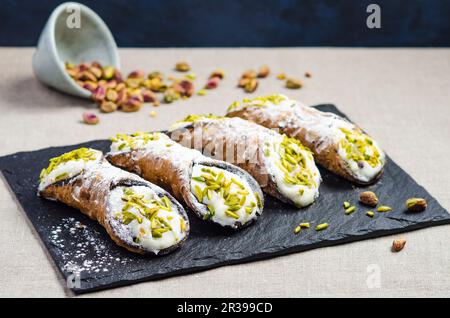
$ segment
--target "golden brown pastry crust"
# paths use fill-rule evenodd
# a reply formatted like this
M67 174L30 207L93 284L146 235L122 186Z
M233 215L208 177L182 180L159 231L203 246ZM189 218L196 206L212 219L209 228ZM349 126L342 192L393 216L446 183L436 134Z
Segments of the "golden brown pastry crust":
M322 137L308 130L302 123L302 118L290 111L286 111L268 112L266 107L243 107L245 108L232 109L227 112L227 117L236 117L251 121L267 128L276 129L290 137L297 139L305 146L309 148L314 154L315 161L320 165L338 175L354 183L361 185L367 185L372 184L380 178L383 172L383 168L370 182L364 182L356 178L350 172L344 160L338 154L338 146L332 142L324 146ZM329 116L331 115L308 107L302 107L301 112L310 118L315 117L319 121L321 116ZM357 127L355 126L357 130L362 131Z
M126 152L110 153L106 154L106 159L112 164L116 166L139 175L145 179L159 186L172 193L177 199L182 200L201 218L209 212L204 204L200 203L191 191L190 186L192 168L194 164L218 167L240 175L246 179L253 191L258 193L263 201L261 190L257 183L243 171L224 162L203 157L200 153L192 154L192 149L186 148L185 158L173 158L177 154L167 151L164 155L143 149L131 150ZM237 229L250 225L252 221L245 224L236 221L235 225Z
M118 235L114 227L108 214L108 196L113 189L118 186L146 186L152 188L157 193L162 193L163 189L158 189L150 183L130 173L123 171L117 171L121 169L111 166L108 162L104 161L99 164L102 168L96 169L100 166L95 166L87 171L66 180L51 184L38 193L39 195L47 199L59 201L77 209L92 219L98 221L105 229L114 242L130 251L137 253L144 254L149 253L137 244L126 241ZM178 209L179 212L186 222L186 235L180 242L166 249L162 250L157 254L161 255L166 254L172 251L182 244L187 239L189 232L189 222L186 213L180 204L169 194L164 192L164 193Z
M237 118L233 119L227 118L222 119L204 119L197 121L193 124L188 124L172 130L169 133L172 139L187 147L194 148L209 156L223 160L235 165L249 173L259 184L264 192L284 202L291 203L286 197L282 195L278 189L274 179L268 172L265 161L265 156L263 150L263 146L265 141L273 132L263 127L247 121Z

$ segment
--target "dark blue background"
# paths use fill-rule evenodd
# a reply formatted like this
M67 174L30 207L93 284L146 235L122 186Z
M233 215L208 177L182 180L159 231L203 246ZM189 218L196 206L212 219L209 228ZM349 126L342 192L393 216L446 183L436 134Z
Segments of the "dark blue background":
M170 47L175 46L194 47L271 46L450 46L450 0L252 0L109 0L84 1L80 1L89 6L103 18L113 33L119 46L148 47ZM53 0L1 0L0 5L0 46L34 46L37 42L40 32L53 8L63 1ZM378 3L382 8L382 29L368 29L366 25L366 6L371 3Z

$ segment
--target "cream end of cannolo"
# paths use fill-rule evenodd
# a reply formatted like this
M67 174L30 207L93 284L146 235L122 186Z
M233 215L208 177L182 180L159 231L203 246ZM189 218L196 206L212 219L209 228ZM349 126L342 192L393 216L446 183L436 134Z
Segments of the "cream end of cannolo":
M360 182L369 183L378 177L382 171L386 161L384 151L379 146L377 142L353 126L345 128L342 127L338 128L337 136L338 154L341 159L345 162L346 167L353 178Z
M226 118L222 116L218 116L211 114L190 114L183 119L177 121L169 127L169 132L171 131L191 125L199 121L206 120L208 120L215 119L213 120L222 119Z
M275 135L265 142L263 150L268 170L274 181L280 194L287 200L299 207L304 207L313 203L319 194L319 188L321 181L321 175L316 165L311 151L302 145L298 140L282 135Z
M227 112L229 113L251 107L277 107L278 109L285 108L290 108L294 106L297 102L290 99L286 96L281 94L274 94L272 95L262 96L251 98L245 98L241 101L235 101L228 107Z
M136 132L128 135L126 134L118 134L114 137L110 137L111 143L110 154L114 154L131 151L131 150L144 149L151 147L151 141L159 141L164 138L165 135L159 132ZM169 147L171 144L170 138L167 142Z
M225 169L209 165L193 164L190 186L192 192L199 203L207 207L203 216L204 220L209 220L222 226L228 226L236 229L253 221L262 213L263 205L260 191L255 191L244 177Z
M120 237L131 246L136 247L147 252L151 252L157 254L161 251L169 249L175 246L184 240L188 234L189 230L189 224L180 211L180 207L173 202L166 196L160 196L150 187L142 185L137 185L133 186L119 186L113 189L110 194L108 200L108 207L110 211L110 223Z
M99 163L102 159L103 153L97 150L88 148L80 148L50 159L48 168L42 169L39 180L38 193L42 192L45 188L54 183L69 179L81 173L92 166Z

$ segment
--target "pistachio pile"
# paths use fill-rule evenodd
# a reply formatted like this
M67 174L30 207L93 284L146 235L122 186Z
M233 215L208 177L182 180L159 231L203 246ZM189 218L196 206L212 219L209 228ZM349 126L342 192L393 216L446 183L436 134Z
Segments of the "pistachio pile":
M246 204L248 195L250 194L240 182L233 178L226 178L224 173L221 171L217 172L209 168L201 168L202 174L199 176L192 177L192 180L196 181L205 185L203 191L199 185L195 185L194 189L197 200L202 203L207 203L212 199L212 192L214 192L224 199L224 203L227 207L225 214L227 216L236 219L240 218L236 212L244 208L245 212L250 215L257 204L261 209L261 200L258 194L255 193L256 202L251 202ZM215 212L213 205L207 204L207 206L209 213L204 215L204 219L207 220L214 216Z
M65 67L67 72L75 81L80 86L88 90L92 93L92 99L98 104L101 111L105 113L113 112L117 110L121 110L125 112L134 112L140 110L143 103L153 103L154 107L160 104L157 93L163 93L162 101L166 103L170 103L181 98L189 98L194 94L195 90L194 85L191 79L193 75L178 79L173 78L170 84L164 82L164 75L157 71L149 73L146 77L144 71L138 70L131 72L125 79L122 75L120 71L111 66L102 66L99 62L83 63L76 65L66 62ZM186 69L186 66L178 66L178 68Z

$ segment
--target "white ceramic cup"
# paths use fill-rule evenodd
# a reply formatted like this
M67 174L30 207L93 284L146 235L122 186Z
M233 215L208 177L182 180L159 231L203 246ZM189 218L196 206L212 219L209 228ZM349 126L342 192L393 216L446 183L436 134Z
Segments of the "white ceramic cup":
M109 29L100 17L93 11L87 7L81 4L73 2L67 2L58 6L51 14L40 36L37 48L33 56L32 66L36 77L45 84L63 92L80 97L89 98L92 93L81 87L69 76L65 70L65 62L76 63L98 61L103 65L111 65L120 70L120 62L116 43Z

